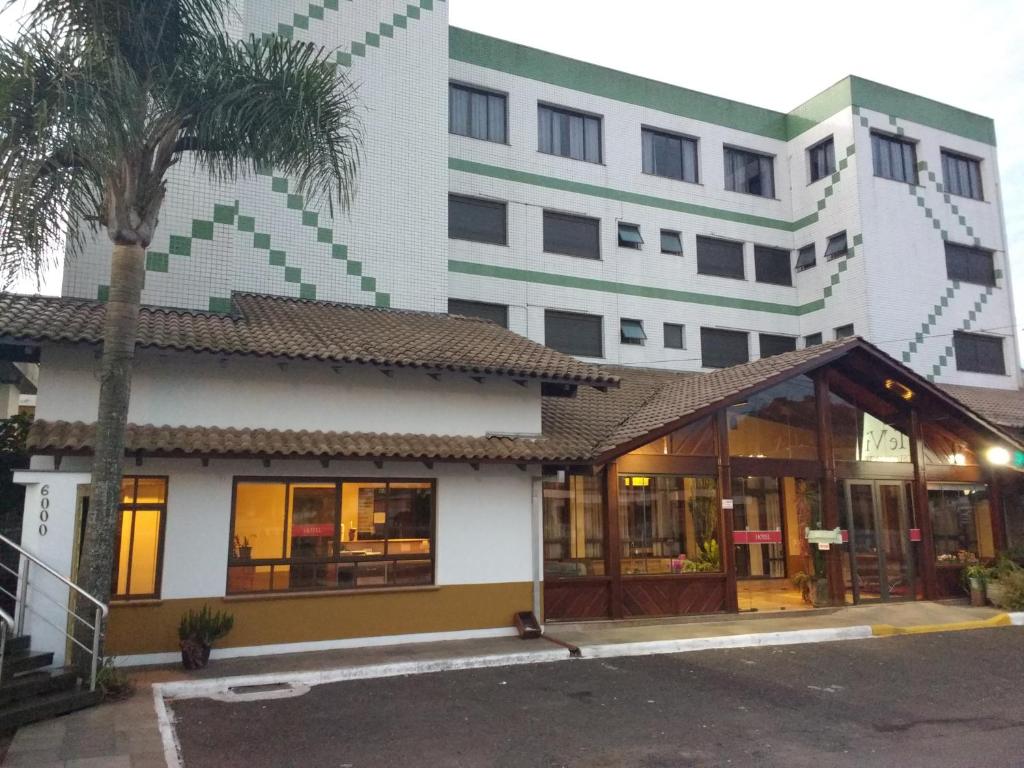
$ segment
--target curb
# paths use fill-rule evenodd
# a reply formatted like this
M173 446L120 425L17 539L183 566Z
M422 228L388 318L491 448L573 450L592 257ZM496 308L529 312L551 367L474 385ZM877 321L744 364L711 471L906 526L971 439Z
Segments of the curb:
M1000 627L1024 624L1024 613L1015 615L1022 621L1015 621L1013 615L1006 613L1001 613L988 619L941 624L929 624L901 627L885 624L871 625L872 634L877 637L924 634L944 632L951 632Z
M581 647L582 658L608 658L681 653L708 650L818 643L872 638L872 627L865 625L858 626L730 635L674 640L608 644Z

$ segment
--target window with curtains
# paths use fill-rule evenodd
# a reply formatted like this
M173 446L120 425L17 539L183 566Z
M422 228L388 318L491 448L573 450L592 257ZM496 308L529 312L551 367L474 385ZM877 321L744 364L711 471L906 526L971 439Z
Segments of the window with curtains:
M1002 375L1006 374L1005 359L1003 345L1003 337L955 331L953 337L953 343L957 368L960 371Z
M810 179L812 183L834 173L836 168L833 137L829 138L814 145L808 151L808 157L810 169Z
M603 357L603 316L552 310L545 310L545 345L566 354L587 357Z
M725 189L770 198L775 198L774 179L774 160L772 156L732 147L724 147Z
M561 108L540 104L538 108L538 148L540 152L595 163L602 162L601 141L601 118Z
M988 286L996 286L993 252L989 250L945 241L945 252L947 277L952 280Z
M873 132L871 136L872 146L874 175L879 177L917 185L916 154L915 143L898 137Z
M448 314L479 318L492 321L503 327L508 328L508 305L450 298L448 302Z
M503 94L455 83L450 83L449 92L450 133L498 143L507 143L507 97Z
M643 173L695 183L698 179L697 161L697 141L691 138L647 128L642 128L642 157Z
M759 282L787 286L792 286L791 254L789 250L762 246L754 246L755 280Z
M700 331L701 343L702 367L722 368L749 362L749 346L748 333L744 332L702 327Z
M500 245L507 245L507 204L503 202L460 195L449 194L449 215L448 238Z
M978 159L945 150L941 150L944 189L950 194L982 200L983 196L980 168L980 163Z
M113 578L113 598L119 600L159 598L167 495L167 479L163 477L139 477L127 476L122 479L117 546Z
M602 478L598 475L590 475L562 473L562 479L550 478L543 483L543 542L545 579L559 579L588 576L601 576L605 575L604 560L604 523Z

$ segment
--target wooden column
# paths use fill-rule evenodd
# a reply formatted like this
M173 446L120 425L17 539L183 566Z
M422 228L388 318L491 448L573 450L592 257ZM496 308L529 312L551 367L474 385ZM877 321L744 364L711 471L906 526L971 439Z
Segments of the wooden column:
M605 468L605 518L606 546L605 559L610 591L609 599L612 618L618 619L623 617L623 598L621 564L621 555L622 547L620 525L618 489L618 470L617 463L612 461Z
M1008 547L1003 500L1003 473L995 468L988 471L991 524L994 546L997 553L1003 551Z
M820 485L823 525L826 529L841 528L837 477L833 441L830 402L830 392L826 371L817 371L814 376L819 458L822 468L822 476ZM839 546L833 546L826 554L825 560L830 599L833 605L845 605L845 586L842 561L843 549Z
M734 561L733 528L733 513L731 508L725 509L725 500L732 500L732 483L727 414L727 409L723 408L716 412L714 417L717 464L717 476L719 492L720 542L721 563L726 575L725 607L728 612L738 612L737 575Z
M924 439L918 408L912 408L910 413L911 451L914 475L913 484L913 499L916 525L920 529L922 541L915 554L918 555L917 570L922 581L924 599L932 600L938 597L938 581L932 524L928 502L927 476L924 452Z

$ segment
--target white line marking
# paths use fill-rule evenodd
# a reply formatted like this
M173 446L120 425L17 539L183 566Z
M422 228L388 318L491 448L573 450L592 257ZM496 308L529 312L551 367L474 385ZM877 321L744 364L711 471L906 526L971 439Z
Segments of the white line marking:
M169 712L162 691L162 684L154 684L152 688L158 727L163 745L165 761L168 768L182 768L181 751Z

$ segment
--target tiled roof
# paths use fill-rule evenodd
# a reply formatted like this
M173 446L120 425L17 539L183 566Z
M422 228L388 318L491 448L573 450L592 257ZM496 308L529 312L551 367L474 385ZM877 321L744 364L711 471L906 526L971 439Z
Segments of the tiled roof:
M1015 429L1024 429L1024 390L1008 390L958 385L941 385L941 388L977 413L993 423L1003 427Z
M234 294L232 314L149 307L141 308L137 346L161 349L322 360L335 362L454 371L613 387L618 382L605 371L544 346L487 321L474 318L250 294ZM0 338L7 341L100 343L106 305L97 301L0 293Z

